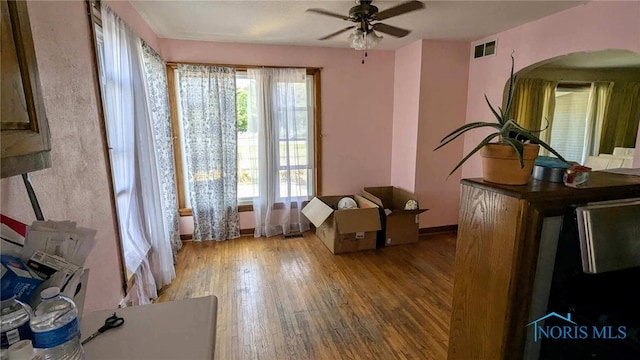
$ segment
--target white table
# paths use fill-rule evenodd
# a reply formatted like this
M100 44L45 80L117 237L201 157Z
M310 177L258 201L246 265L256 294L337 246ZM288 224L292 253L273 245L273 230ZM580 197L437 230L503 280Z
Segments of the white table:
M121 327L108 330L83 346L87 360L110 359L160 359L209 360L214 358L216 328L217 298L212 296L133 307L84 313L81 319L81 331L83 340L103 326L106 318L112 315L114 311L126 320Z

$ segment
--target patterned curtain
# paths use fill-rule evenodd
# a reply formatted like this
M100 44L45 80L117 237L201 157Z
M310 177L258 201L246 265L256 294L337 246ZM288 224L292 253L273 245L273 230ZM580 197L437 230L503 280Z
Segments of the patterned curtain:
M237 130L235 68L179 64L178 69L180 96L180 120L182 124L188 183L189 187L188 192L193 213L194 225L193 239L197 241L208 240L220 241L239 237L239 229L237 205Z
M167 235L170 240L173 253L174 263L177 258L177 253L182 245L179 232L179 218L176 191L174 159L171 122L168 95L168 85L165 64L162 58L147 44L143 40L142 47L146 86L150 111L158 165L158 174L160 181L163 212L164 216Z

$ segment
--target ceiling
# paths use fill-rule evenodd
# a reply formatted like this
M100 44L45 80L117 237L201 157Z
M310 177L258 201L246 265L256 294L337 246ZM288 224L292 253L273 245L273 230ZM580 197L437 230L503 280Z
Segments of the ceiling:
M224 1L212 0L208 1L176 0L163 1L129 0L134 7L159 37L164 38L246 43L312 46L348 47L348 32L329 40L321 41L317 39L352 24L341 19L305 12L307 8L319 8L346 15L351 7L355 5L354 1L343 0L325 1L256 1L246 0ZM480 1L449 1L425 1L424 9L385 20L384 23L412 30L412 34L400 39L385 35L379 49L396 49L419 39L439 39L473 41L587 2L585 1ZM377 1L372 2L382 11L404 1Z

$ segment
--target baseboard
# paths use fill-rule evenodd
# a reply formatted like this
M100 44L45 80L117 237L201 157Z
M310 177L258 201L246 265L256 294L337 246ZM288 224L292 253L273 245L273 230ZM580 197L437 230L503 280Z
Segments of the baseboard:
M440 233L449 232L457 232L458 228L458 227L457 223L453 225L449 225L433 227L421 228L419 230L419 235L424 235Z
M240 235L243 236L249 236L249 235L253 236L255 230L252 228L248 229L240 229ZM181 234L179 238L183 241L188 241L193 240L193 234Z
M438 233L451 232L456 232L458 228L457 224L452 225L440 226L435 227L419 228L419 235L425 235ZM240 229L240 236L253 236L255 231L254 227L247 229ZM187 241L192 240L193 237L192 234L181 234L180 237L182 241ZM312 225L312 229L314 228Z

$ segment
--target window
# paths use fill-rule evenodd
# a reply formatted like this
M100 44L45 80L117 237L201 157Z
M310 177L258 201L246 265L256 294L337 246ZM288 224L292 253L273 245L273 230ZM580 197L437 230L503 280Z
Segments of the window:
M586 122L590 90L589 86L574 88L563 87L560 85L556 90L556 101L550 141L550 146L560 153L569 161L573 161L580 162L584 151L585 141Z
M248 202L255 197L259 195L257 163L258 163L257 155L256 136L256 129L248 129L249 119L249 113L248 109L249 103L249 91L255 84L246 76L246 72L236 73L237 114L238 120L238 139L237 143L238 151L238 197L239 203L243 203Z
M306 81L295 85L295 101L296 105L295 120L288 127L277 125L280 144L275 150L280 172L280 183L275 185L276 198L291 196L307 199L314 196L318 187L317 153L318 155L316 137L319 119L319 112L317 108L319 93L319 69L308 69ZM248 78L246 70L239 69L236 73L236 91L238 131L237 146L238 200L241 210L250 210L253 198L259 196L258 169L257 119L255 115L257 111L255 81ZM176 169L181 179L177 180L180 211L181 215L190 215L190 206L188 196L186 176L184 151L176 151ZM178 121L179 92L170 82L170 96L176 100L171 102L174 128L174 135L178 139L173 146L182 148L184 145L180 138L181 121ZM175 64L169 64L168 69L169 77L175 79ZM288 176L292 176L291 182L298 186L288 186L289 180Z

